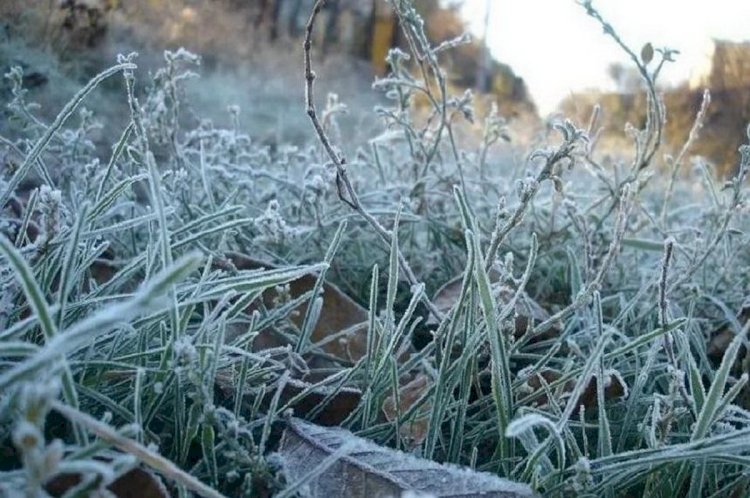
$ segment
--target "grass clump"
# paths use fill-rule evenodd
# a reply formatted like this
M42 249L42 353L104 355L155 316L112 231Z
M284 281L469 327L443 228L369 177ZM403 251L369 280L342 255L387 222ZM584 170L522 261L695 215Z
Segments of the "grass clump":
M559 120L520 163L498 145L509 132L495 108L485 116L479 149L461 148L460 131L476 121L472 94L450 95L440 63L441 54L463 40L431 47L410 1L392 2L410 51L389 52L390 75L374 83L388 103L376 109L385 131L356 150L339 149L336 117L344 108L334 95L320 111L315 106L312 33L321 1L316 3L304 48L307 109L321 146L267 148L242 132L240 109L228 108L232 126L226 129L189 118L190 100L183 87L200 59L184 50L165 53L165 65L143 89L137 85L135 56L124 57L85 86L49 125L36 118L14 69L10 136L2 138L5 163L0 191L3 206L0 329L0 444L4 449L0 491L43 497L51 479L69 472L81 477L68 495L85 495L109 485L140 461L160 475L179 494L268 496L285 489L284 462L274 453L286 408L313 419L346 388L362 394L340 423L358 435L438 461L462 464L525 483L550 496L649 495L731 496L747 487L750 419L747 385L750 273L746 181L750 163L750 145L742 146L736 176L720 186L702 162L687 181L678 174L705 111L701 111L684 147L665 171L659 152L666 112L656 86L659 73L675 54L669 49L632 51L588 1L583 8L630 57L644 79L649 103L644 129L628 128L634 152L616 159L596 153L597 109L586 126ZM325 278L369 309L363 337L365 354L356 358L330 355L312 335L326 302ZM131 114L107 158L101 158L90 134L101 126L82 106L87 94L104 79L123 77L122 104ZM259 255L266 268L238 266L236 253ZM295 402L327 387L323 401L303 410ZM313 286L294 297L287 286L312 274ZM401 388L417 377L423 387L407 404ZM433 292L456 276L451 296ZM290 398L287 388L300 380L306 387ZM383 414L387 400L395 415Z

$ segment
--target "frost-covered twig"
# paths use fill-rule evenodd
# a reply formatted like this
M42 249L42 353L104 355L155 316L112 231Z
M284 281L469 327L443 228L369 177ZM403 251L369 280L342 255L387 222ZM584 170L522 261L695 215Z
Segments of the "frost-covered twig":
M725 207L720 220L719 226L710 242L706 245L702 253L694 259L688 268L681 272L680 276L670 287L670 292L689 281L693 274L703 267L703 265L726 235L730 224L745 202L743 198L743 186L750 171L750 126L748 126L746 132L747 138L749 143L740 147L741 158L737 173L733 178L726 183L725 187L731 190L731 196L728 203Z
M496 255L499 248L513 229L521 223L532 201L538 192L543 181L552 180L557 184L560 180L555 171L565 159L572 161L576 148L580 142L588 140L586 134L581 130L575 128L571 122L567 121L555 126L563 135L564 141L558 148L551 152L537 151L530 156L529 162L538 157L544 158L544 165L535 178L528 180L521 180L519 196L521 201L509 219L502 227L498 227L493 231L490 244L485 259L485 267L488 271L493 264Z
M667 209L674 189L674 185L678 175L681 166L688 151L698 137L700 131L703 127L708 109L711 102L710 92L707 88L703 94L701 105L687 138L676 158L672 160L672 170L668 186L663 201L660 218L663 226L667 215Z
M314 101L314 81L316 76L312 68L311 52L312 46L312 36L316 18L327 0L317 0L306 26L304 44L304 64L306 112L312 123L318 138L336 169L336 179L337 189L340 200L346 204L364 218L367 223L374 229L385 243L390 246L393 235L363 206L355 189L348 175L346 167L347 163L346 158L335 150L318 117ZM398 249L398 257L400 266L411 286L419 285L419 281L402 252ZM423 292L422 299L429 310L438 320L442 320L443 315Z
M662 58L655 70L650 74L647 67L653 54L653 48L650 48L650 57L639 57L622 39L611 24L607 22L593 6L593 0L582 0L581 5L585 8L588 15L600 23L605 34L611 37L620 48L625 52L635 65L647 88L647 96L646 123L643 132L644 140L637 140L637 152L633 162L633 174L636 175L648 166L661 145L665 118L665 111L660 97L656 89L656 79L665 61L671 61L674 51L667 49L660 50Z

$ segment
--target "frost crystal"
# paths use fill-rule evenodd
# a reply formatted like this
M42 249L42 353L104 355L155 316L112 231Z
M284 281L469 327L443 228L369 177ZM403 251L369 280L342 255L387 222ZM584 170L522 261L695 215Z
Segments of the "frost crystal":
M517 180L515 184L517 196L521 199L527 198L533 195L536 190L538 189L539 185L536 179L532 177L528 177L524 179Z
M185 337L181 337L174 342L173 351L173 361L175 367L189 367L197 362L198 356L197 350L190 339Z
M294 235L294 230L288 226L281 213L278 201L274 199L269 202L265 212L254 220L254 225L260 234L256 238L256 242L271 242L276 244L280 244L286 241L290 236Z
M574 490L579 493L583 492L591 486L593 485L593 478L591 472L591 463L589 459L585 457L581 457L576 463L574 467L575 474L573 478L572 483Z
M47 184L40 186L38 208L41 215L41 223L42 233L40 234L42 243L46 243L52 240L61 230L61 223L63 211L62 198L62 191L50 188Z

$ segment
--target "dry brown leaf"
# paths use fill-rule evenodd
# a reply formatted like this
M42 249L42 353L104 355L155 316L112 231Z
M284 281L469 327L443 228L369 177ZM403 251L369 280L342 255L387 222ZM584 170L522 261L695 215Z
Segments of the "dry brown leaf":
M382 409L387 421L394 422L399 414L404 414L429 390L433 383L430 378L420 373L416 378L399 388L399 395L398 412L394 395L388 396L384 402ZM412 448L419 446L426 438L432 406L431 401L426 401L418 410L417 415L408 422L402 422L399 428L400 435L403 441Z
M549 385L558 380L562 377L562 373L549 369L545 369L531 375L526 382L526 386L534 392L543 391L545 384ZM621 377L611 372L607 372L607 382L604 389L604 395L606 400L616 399L625 396L627 389ZM597 377L592 377L579 399L577 405L583 405L588 409L595 408L598 406L597 397ZM565 401L570 395L575 387L576 379L568 380L562 387L554 388L553 393L559 396L561 401ZM532 402L538 406L544 406L549 402L546 392L535 398L536 399Z
M334 285L329 283L324 283L322 292L323 304L319 319L311 335L311 342L318 343L344 330L351 330L348 334L336 339L325 342L322 347L323 351L336 357L354 362L363 357L366 353L367 341L366 335L368 312ZM257 260L238 253L230 253L226 257L237 270L253 270L262 268L273 269L275 265ZM290 296L295 298L313 289L317 279L316 275L305 275L290 283ZM270 331L264 331L256 340L256 349L264 349L285 345L278 339L274 338ZM305 301L290 314L290 319L296 326L301 327L308 305ZM269 289L263 293L263 301L268 306L272 306L275 298L279 294L273 289Z
M730 324L727 324L712 332L706 351L708 358L718 363L722 359L727 348L734 338L735 334ZM750 319L750 300L749 298L736 315L738 323L743 324Z
M654 49L652 44L649 42L644 44L641 50L641 60L644 65L648 65L653 59L654 55Z
M549 313L526 293L522 292L516 304L515 311L515 337L520 337L528 330L529 322L536 323L541 323L550 317ZM432 301L441 312L446 313L457 303L460 297L463 275L454 278L441 287L435 294ZM500 301L497 306L501 306L511 300L515 293L510 287L504 286L499 291ZM537 337L537 341L558 335L559 327L553 327L551 330ZM492 270L489 275L491 282L497 282L499 275ZM438 325L437 320L431 315L427 321L427 325Z
M341 386L335 381L327 385L323 384L324 378L317 382L297 378L287 377L283 386L274 385L268 386L264 394L259 394L257 390L246 390L243 399L243 406L248 407L254 406L258 396L263 395L259 407L261 411L268 412L278 388L281 388L277 408L280 410L285 407L292 409L295 415L325 426L339 425L356 409L362 398L361 390L348 386ZM216 387L223 397L227 399L233 399L236 395L236 378L232 375L228 375L224 372L220 372L216 378ZM288 405L292 400L304 393L304 396Z
M709 359L710 359L717 363L721 361L727 348L734 338L735 334L728 325L712 333L712 336L707 347L706 353Z
M118 498L169 498L170 495L159 478L149 471L142 468L134 468L121 476L106 488ZM80 476L75 474L62 474L55 477L48 482L45 487L46 491L52 496L56 497L61 496L74 486L80 482Z
M712 332L706 348L706 356L717 366L722 360L727 348L736 336L735 329L731 324L728 323ZM732 373L738 376L747 371L750 364L750 356L743 345L732 368ZM737 322L743 324L750 320L750 297L742 305L736 316ZM738 405L746 409L750 408L750 387L745 386L738 395L735 401ZM708 383L704 386L708 389Z
M362 393L357 389L349 387L341 387L336 389L336 385L313 388L306 396L290 406L294 411L296 416L308 418L314 414L310 420L318 424L326 426L333 426L341 424L358 405L362 397ZM279 407L281 407L305 390L310 389L313 385L307 382L296 379L289 379L283 388L279 400ZM266 393L261 407L268 407L275 393L273 389ZM325 406L319 406L325 401Z
M288 420L279 451L284 460L288 483L294 483L318 468L329 458L338 456L334 462L319 471L305 484L310 497L340 498L358 496L375 498L402 496L407 492L425 496L443 497L476 496L491 498L523 498L536 496L528 486L499 478L492 474L477 472L451 465L442 465L387 448L382 447L339 428L324 428L293 418Z

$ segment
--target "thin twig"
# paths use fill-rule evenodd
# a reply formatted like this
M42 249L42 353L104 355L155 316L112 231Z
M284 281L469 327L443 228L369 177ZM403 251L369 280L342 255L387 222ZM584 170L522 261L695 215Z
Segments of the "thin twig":
M339 199L365 219L387 245L390 246L392 236L390 232L361 204L359 197L347 173L346 164L346 158L335 150L317 115L314 99L314 81L316 76L312 68L311 54L313 30L316 18L327 0L317 0L306 26L303 46L304 50L304 72L306 84L305 90L306 112L311 121L319 140L336 169L336 182ZM400 250L398 250L399 264L411 286L415 286L420 283ZM444 315L430 300L424 293L421 299L428 309L438 320L442 320Z
M644 149L637 154L633 164L636 174L647 167L661 145L664 122L664 113L655 84L655 79L667 58L665 54L653 75L649 74L646 64L640 60L638 56L622 39L614 29L593 6L592 0L585 0L581 3L588 15L598 21L606 35L610 36L621 49L625 52L635 65L646 85L648 97L647 101L646 140Z
M705 89L703 95L702 102L691 129L686 140L677 156L673 161L670 179L663 201L660 218L662 226L665 226L668 206L673 192L675 183L681 166L688 151L698 137L700 131L703 127L709 105L711 101L709 89Z
M545 160L544 165L537 175L529 188L521 193L521 201L508 220L502 227L498 227L493 231L489 247L486 254L485 261L485 268L488 272L493 264L498 250L512 230L518 226L522 221L528 209L539 190L542 183L552 177L555 166L565 159L571 157L579 137L573 136L567 139L559 148L552 153L545 155L540 154L536 156L532 156L530 160L536 157L543 156Z

